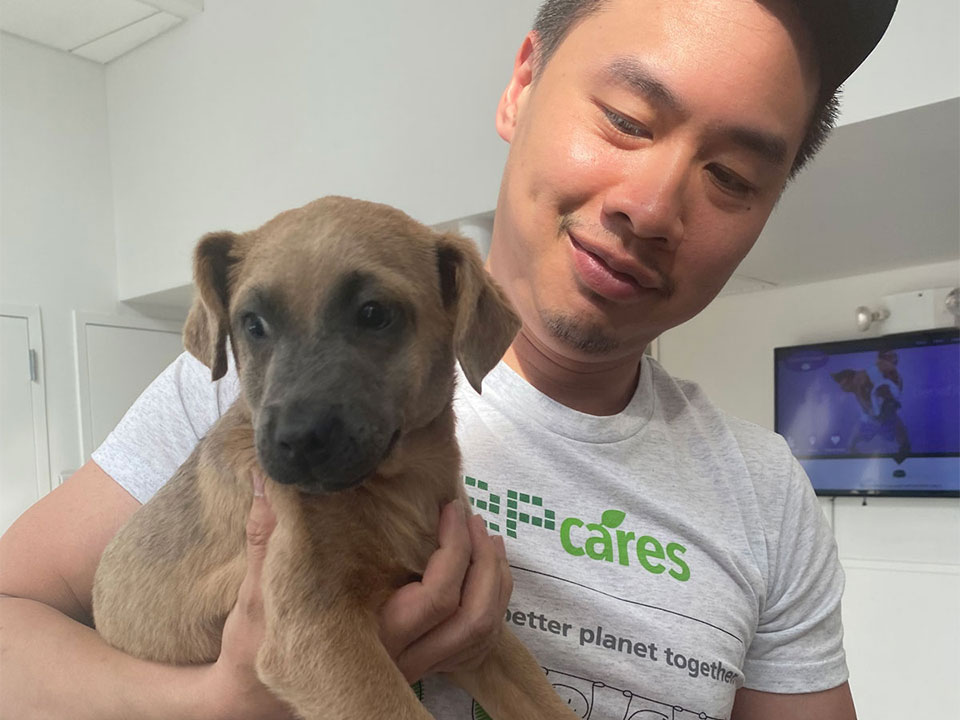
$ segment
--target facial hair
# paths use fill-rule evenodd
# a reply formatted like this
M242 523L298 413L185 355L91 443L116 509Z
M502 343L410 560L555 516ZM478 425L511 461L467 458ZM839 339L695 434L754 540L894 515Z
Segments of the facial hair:
M546 329L556 338L571 348L590 355L604 355L614 351L620 346L620 341L606 333L604 329L596 324L585 322L571 315L560 313L543 311L541 315L541 319Z

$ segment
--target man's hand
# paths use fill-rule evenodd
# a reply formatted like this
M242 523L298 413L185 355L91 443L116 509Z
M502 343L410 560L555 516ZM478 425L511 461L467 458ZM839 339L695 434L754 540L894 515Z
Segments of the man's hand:
M503 628L503 619L513 588L502 536L487 536L482 518L472 515L467 519L459 503L450 503L442 510L438 530L439 547L429 559L422 581L409 584L401 588L389 598L380 612L381 640L409 682L413 683L427 674L477 667L496 643Z
M265 625L261 584L263 564L266 557L268 540L276 524L276 519L264 494L264 477L256 473L253 480L254 497L247 523L247 572L239 590L237 602L227 619L223 631L220 657L211 668L211 681L214 687L213 696L219 699L215 717L257 720L283 720L295 718L290 710L272 694L259 680L255 671L255 659L265 634Z
M381 640L410 683L431 672L446 672L478 665L497 641L513 586L502 538L488 536L480 516L465 517L460 505L451 502L442 510L438 531L439 546L428 562L422 581L406 585L391 596L380 612ZM277 521L263 493L263 477L254 479L255 495L247 525L247 573L239 590L238 601L225 622L220 658L210 668L210 689L217 702L215 717L280 720L294 717L288 708L261 684L255 673L255 659L265 632L261 582L267 544Z

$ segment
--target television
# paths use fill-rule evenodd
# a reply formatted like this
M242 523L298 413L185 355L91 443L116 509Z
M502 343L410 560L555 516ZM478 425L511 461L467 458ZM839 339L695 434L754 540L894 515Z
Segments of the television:
M818 495L923 496L960 497L960 328L947 328L844 341L775 348L775 428L785 439L807 473Z

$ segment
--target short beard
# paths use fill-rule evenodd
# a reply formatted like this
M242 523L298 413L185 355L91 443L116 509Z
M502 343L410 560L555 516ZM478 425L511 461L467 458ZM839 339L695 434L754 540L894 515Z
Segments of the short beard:
M603 355L614 351L620 346L620 342L609 335L598 325L585 323L569 315L543 312L541 318L547 330L556 338L571 348L590 355Z

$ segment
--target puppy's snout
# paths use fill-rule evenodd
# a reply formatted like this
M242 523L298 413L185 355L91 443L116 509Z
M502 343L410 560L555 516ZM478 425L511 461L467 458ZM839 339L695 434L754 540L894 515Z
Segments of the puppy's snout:
M289 462L311 466L325 462L330 456L333 450L341 446L346 438L344 422L339 408L330 409L318 414L310 412L301 407L288 412L281 413L274 429L274 443L279 455Z
M296 485L309 492L333 492L353 487L364 480L392 449L399 431L387 418L377 416L368 408L351 414L349 408L340 403L294 402L267 405L257 421L257 440L258 456L272 478L279 483Z

